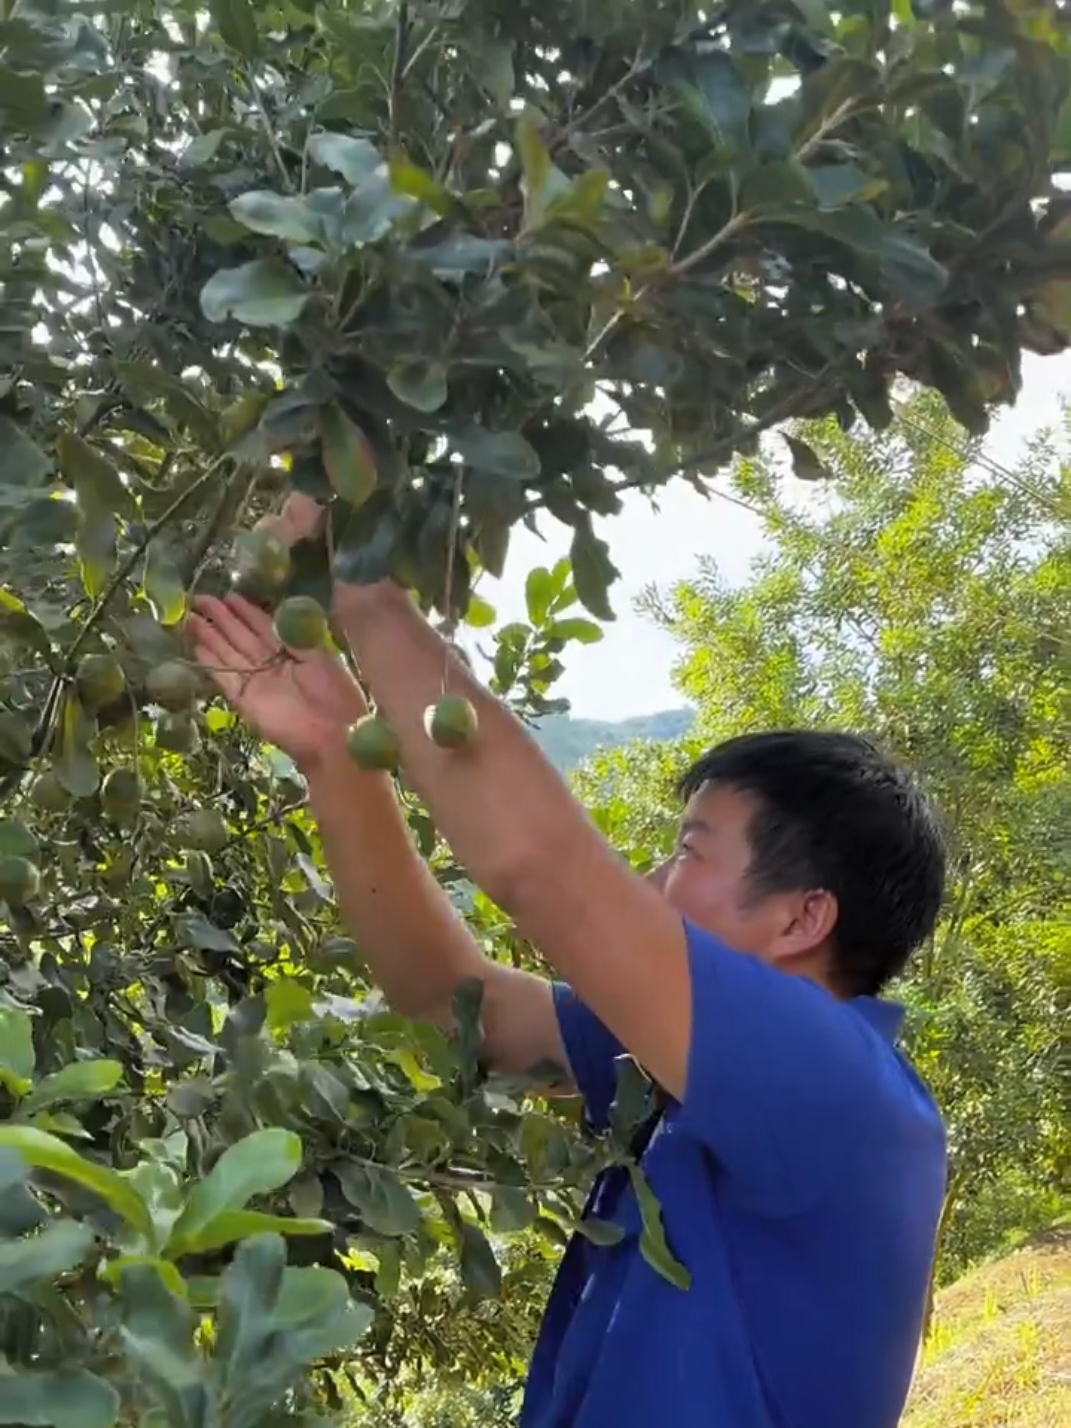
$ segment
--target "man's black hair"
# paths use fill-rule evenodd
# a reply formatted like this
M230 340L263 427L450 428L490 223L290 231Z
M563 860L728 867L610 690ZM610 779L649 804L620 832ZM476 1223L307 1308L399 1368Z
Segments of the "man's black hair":
M749 893L755 897L796 889L823 889L837 898L838 914L833 936L833 970L839 989L846 995L874 994L903 969L913 951L933 933L944 892L946 854L935 808L907 773L860 735L832 731L792 730L746 734L719 744L698 759L679 781L678 791L685 800L707 785L726 786L753 797L757 806L748 831L753 854L748 875Z

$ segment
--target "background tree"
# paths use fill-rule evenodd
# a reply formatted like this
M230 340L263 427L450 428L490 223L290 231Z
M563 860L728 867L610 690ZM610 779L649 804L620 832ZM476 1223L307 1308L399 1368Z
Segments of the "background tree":
M528 620L494 635L495 687L526 714L547 709L566 646L598 637L578 606L607 619L614 566L594 520L617 510L619 487L703 481L788 415L886 424L897 373L938 388L972 431L1017 391L1022 350L1058 351L1070 341L1071 216L1056 180L1071 161L1066 4L906 3L547 4L545 0L314 5L310 0L115 0L91 10L53 0L0 4L0 461L3 984L0 1022L0 1420L88 1428L124 1421L235 1428L320 1415L353 1386L374 1397L434 1361L517 1377L537 1257L500 1265L493 1242L510 1231L560 1243L576 1216L576 1187L621 1146L574 1135L575 1113L532 1109L516 1085L486 1080L474 1054L478 1007L465 1000L456 1043L383 1013L362 981L359 950L342 937L301 786L289 768L190 685L179 637L191 590L228 580L234 533L295 486L332 501L328 532L284 569L263 542L241 541L236 562L260 592L326 595L329 563L351 580L393 573L450 623L494 621L472 586L502 569L513 525L550 516L572 529L571 564L531 577ZM421 809L411 808L414 837L499 955L525 957L500 915L468 890ZM815 474L815 453L797 437L797 470Z
M773 459L743 460L734 472L734 492L755 505L770 545L742 589L728 588L711 562L663 598L649 591L646 606L682 643L676 683L697 708L696 730L684 743L614 751L583 771L578 783L610 837L646 861L668 850L675 813L671 782L699 747L744 730L801 725L845 727L868 732L919 771L943 810L951 838L951 884L942 925L905 980L909 1049L940 1097L949 1122L953 1181L940 1272L946 1278L1013 1232L1054 1218L1069 1165L1067 1084L1061 1056L1071 980L1066 931L1071 803L1071 722L1067 709L1071 616L1071 559L1064 516L1071 491L1070 424L1058 449L1049 435L1036 437L1013 472L992 465L979 443L966 441L938 398L923 395L907 405L890 431L861 442L826 424L807 436L834 479L817 491L784 482Z

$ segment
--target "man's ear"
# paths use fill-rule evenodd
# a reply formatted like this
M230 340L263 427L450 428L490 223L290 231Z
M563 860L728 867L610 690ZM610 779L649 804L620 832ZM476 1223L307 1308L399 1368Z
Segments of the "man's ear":
M829 943L833 935L839 915L839 908L835 895L823 889L801 891L796 897L792 916L781 935L780 952L786 958L793 958L814 953Z

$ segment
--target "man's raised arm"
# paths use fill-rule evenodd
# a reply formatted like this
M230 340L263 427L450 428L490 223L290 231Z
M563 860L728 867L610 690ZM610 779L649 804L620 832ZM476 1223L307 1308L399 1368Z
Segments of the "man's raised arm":
M607 1027L673 1095L684 1087L690 1036L691 1004L687 945L683 925L659 893L660 872L648 881L621 864L519 721L487 691L426 622L405 591L388 582L370 587L340 586L335 606L375 700L399 738L406 778L426 801L434 820L475 882L517 920L517 925ZM423 715L442 693L445 673L449 691L466 695L476 707L480 727L473 742L461 750L442 750L426 734Z

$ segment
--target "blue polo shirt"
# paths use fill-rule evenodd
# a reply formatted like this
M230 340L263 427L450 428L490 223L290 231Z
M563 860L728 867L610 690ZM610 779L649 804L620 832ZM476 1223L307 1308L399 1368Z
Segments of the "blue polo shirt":
M841 1001L807 979L785 974L688 926L694 1021L684 1101L670 1103L643 1156L643 1171L660 1200L668 1245L692 1276L689 1290L676 1288L649 1266L639 1251L640 1211L626 1173L611 1170L594 1189L589 1212L614 1221L625 1234L612 1248L576 1236L565 1254L533 1358L521 1424L527 1428L896 1428L906 1398L920 1333L946 1176L945 1135L931 1094L894 1044L903 1009L872 997ZM566 986L554 993L565 1045L594 1129L604 1129L615 1090L615 1059L624 1048Z

